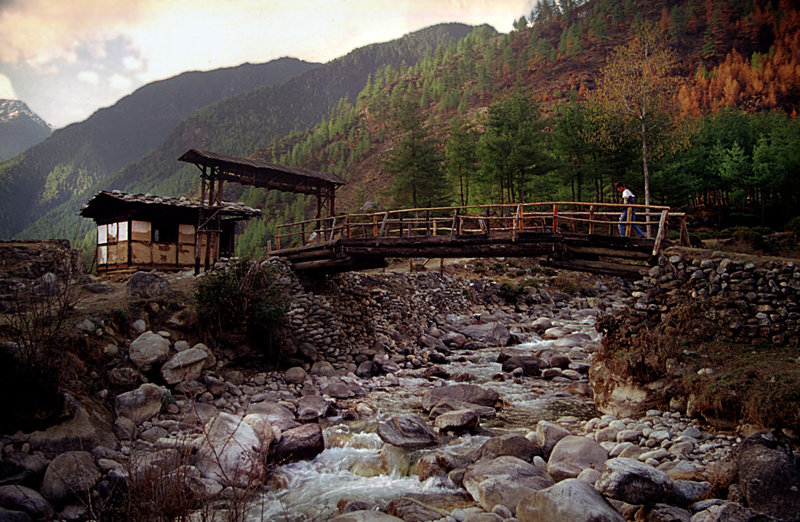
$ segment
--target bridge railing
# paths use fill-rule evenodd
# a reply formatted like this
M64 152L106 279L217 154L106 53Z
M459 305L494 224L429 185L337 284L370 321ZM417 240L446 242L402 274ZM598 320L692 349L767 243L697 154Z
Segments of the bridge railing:
M619 235L620 224L629 238L635 224L655 240L654 251L658 250L667 233L670 220L678 222L682 245L686 240L685 216L681 213L673 213L666 206L579 202L540 202L534 203L484 205L391 210L382 212L350 214L277 225L276 249L312 244L320 244L341 238L349 239L362 238L375 239L378 245L382 239L399 238L461 237L472 235L480 235L498 237L507 236L513 239L526 232L543 232L612 235Z

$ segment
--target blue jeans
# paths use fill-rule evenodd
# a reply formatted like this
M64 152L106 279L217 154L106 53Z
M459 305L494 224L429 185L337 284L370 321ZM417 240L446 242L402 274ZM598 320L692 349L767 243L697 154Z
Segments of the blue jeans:
M621 237L626 237L626 230L628 218L628 210L630 210L630 221L633 222L636 220L635 208L629 208L627 207L623 209L619 219L620 223L618 226ZM638 225L631 223L631 230L640 237L646 237L646 234L640 229Z

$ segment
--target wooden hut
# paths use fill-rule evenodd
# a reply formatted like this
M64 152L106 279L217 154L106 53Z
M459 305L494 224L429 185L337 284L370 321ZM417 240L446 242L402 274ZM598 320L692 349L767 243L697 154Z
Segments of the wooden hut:
M234 250L235 223L261 215L261 211L239 203L219 202L210 207L197 200L127 193L102 191L95 196L80 209L80 216L94 219L97 225L97 243L96 260L98 273L135 268L149 268L165 270L178 270L194 267L196 259L203 258L214 260L232 255ZM219 218L220 229L218 234L212 236L196 234L202 210L213 210Z

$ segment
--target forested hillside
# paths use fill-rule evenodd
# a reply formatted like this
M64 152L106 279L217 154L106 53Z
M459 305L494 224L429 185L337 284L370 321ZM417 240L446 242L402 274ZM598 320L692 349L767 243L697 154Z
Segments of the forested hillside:
M374 75L353 104L341 102L331 117L303 135L292 135L255 154L268 160L337 173L350 183L338 191L337 211L355 211L367 200L386 208L416 205L493 203L546 200L616 200L611 182L622 179L638 194L637 202L663 203L686 209L714 208L720 226L763 224L780 230L800 212L800 124L796 116L800 90L800 13L793 3L761 0L732 2L691 0L666 2L605 0L557 3L544 1L507 36L476 31L458 43L439 47L416 66L398 69L386 66ZM249 225L239 244L240 254L261 254L274 233L274 221L310 216L313 206L310 200L252 189L244 196L249 205L263 205L270 215ZM625 112L632 103L624 89L640 84L651 86L638 113ZM642 173L647 164L648 186Z
M77 209L95 192L104 188L135 192L148 192L166 195L182 195L200 183L195 167L178 162L177 158L190 148L206 149L244 157L292 132L303 132L318 122L325 121L341 99L355 99L372 72L387 65L398 68L404 64L415 64L438 47L459 39L469 33L472 28L461 24L443 24L412 33L394 41L366 46L293 78L283 84L256 89L215 103L198 110L174 128L158 147L129 166L93 183L64 203L56 207L19 234L23 237L66 237L70 239L86 237L89 242L93 235L86 236L90 223L77 217Z
M0 237L11 237L46 212L77 194L81 194L111 173L131 163L160 144L172 129L193 111L210 103L261 86L281 83L316 66L293 58L283 58L266 64L249 64L206 72L189 72L144 86L111 107L99 110L85 121L55 131L48 139L0 165L0 199L4 202L0 209ZM53 229L53 233L72 238L73 234ZM40 232L45 236L51 235L51 229L47 226Z

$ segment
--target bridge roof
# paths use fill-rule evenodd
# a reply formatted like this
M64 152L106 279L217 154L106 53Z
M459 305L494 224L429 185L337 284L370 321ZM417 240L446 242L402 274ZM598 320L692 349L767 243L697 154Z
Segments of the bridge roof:
M296 167L283 166L256 159L240 158L213 152L191 149L182 155L178 160L194 164L200 167L209 167L211 172L204 175L209 179L221 179L261 187L305 194L318 194L322 188L334 190L347 182L333 174Z

